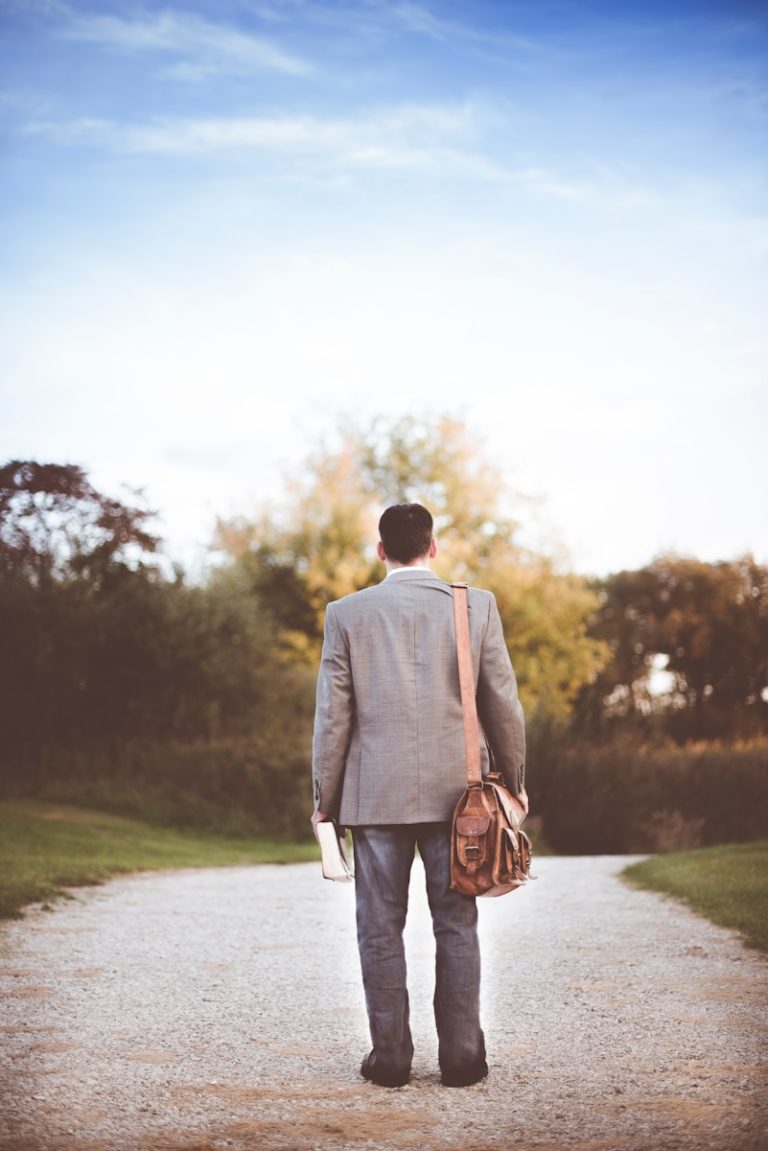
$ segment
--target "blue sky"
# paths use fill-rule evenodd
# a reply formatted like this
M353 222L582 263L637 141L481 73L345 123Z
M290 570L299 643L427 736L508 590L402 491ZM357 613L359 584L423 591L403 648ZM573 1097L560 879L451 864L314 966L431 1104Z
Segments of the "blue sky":
M576 570L595 573L642 565L663 549L727 559L748 550L768 563L767 204L768 18L762 5L747 3L356 2L268 0L154 4L0 0L0 320L3 455L82 463L104 489L141 485L160 514L171 552L192 564L202 554L216 516L250 511L264 498L279 499L284 475L339 418L447 412L462 416L507 476L511 488L541 499L518 505L532 543L550 529L562 541Z

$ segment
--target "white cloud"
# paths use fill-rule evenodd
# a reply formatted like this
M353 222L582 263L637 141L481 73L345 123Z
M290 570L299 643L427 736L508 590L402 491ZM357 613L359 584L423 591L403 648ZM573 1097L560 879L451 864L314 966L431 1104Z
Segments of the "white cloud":
M355 2L348 4L318 0L277 0L273 3L248 3L242 0L258 18L273 23L293 23L300 19L303 23L332 29L354 37L357 42L377 43L403 33L444 44L452 42L505 50L540 51L542 45L529 37L513 34L498 28L490 31L479 26L438 15L428 7L405 0L395 3L385 0L369 0L365 3Z
M409 32L425 36L440 42L451 40L469 41L506 48L512 47L527 50L535 49L537 45L527 37L517 36L501 31L488 32L457 21L447 20L436 15L424 6L408 2L387 6L386 11L391 20Z
M211 22L190 14L170 10L134 19L105 15L76 16L61 32L66 38L96 44L109 49L125 52L158 52L169 53L184 59L171 72L181 78L192 78L209 73L244 73L270 71L302 76L313 69L304 59L286 52L267 39Z
M435 145L444 140L473 135L480 121L478 110L467 102L441 105L406 105L384 108L355 118L333 117L323 118L312 115L285 115L270 117L246 117L158 118L142 123L129 123L86 117L69 121L29 121L25 129L28 133L43 135L61 144L90 144L121 151L176 155L214 152L229 149L256 149L351 152L367 147L393 147L398 148Z
M498 112L478 102L466 101L457 103L390 106L352 118L297 115L243 117L161 118L133 124L92 117L68 121L29 120L23 129L27 134L41 136L61 146L89 146L110 151L164 157L204 157L220 153L270 153L274 160L301 158L303 180L326 175L329 171L349 173L358 170L410 170L515 187L562 200L584 199L595 191L587 182L564 176L542 165L509 166L495 159L484 147L484 137L498 119Z

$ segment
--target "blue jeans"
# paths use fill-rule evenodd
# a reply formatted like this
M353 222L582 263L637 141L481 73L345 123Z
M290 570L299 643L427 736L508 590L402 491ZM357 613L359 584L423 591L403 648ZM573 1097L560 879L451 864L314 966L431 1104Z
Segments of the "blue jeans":
M479 1018L480 963L476 899L450 890L450 822L353 827L358 943L375 1065L393 1071L409 1070L414 1050L410 1030L403 931L406 919L410 873L417 843L423 863L436 945L436 974L434 1010L439 1043L438 1057L442 1072L463 1069L479 1063L485 1058L484 1037Z

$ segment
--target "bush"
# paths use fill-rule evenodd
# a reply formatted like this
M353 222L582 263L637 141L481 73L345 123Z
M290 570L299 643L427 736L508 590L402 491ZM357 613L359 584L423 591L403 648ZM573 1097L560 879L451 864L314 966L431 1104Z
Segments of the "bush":
M47 748L17 764L15 772L4 771L1 793L6 798L30 798L78 804L117 814L135 816L152 823L237 835L259 834L274 838L306 838L310 833L309 819L312 803L308 748L300 738L277 749L254 737L210 742L153 744L135 741L116 744L110 749L97 746L90 748Z
M561 731L547 741L533 735L530 767L532 808L542 814L545 837L556 852L613 853L680 850L713 844L753 840L768 836L768 740L739 745L710 744L676 745L640 745L628 735L605 744L570 742Z

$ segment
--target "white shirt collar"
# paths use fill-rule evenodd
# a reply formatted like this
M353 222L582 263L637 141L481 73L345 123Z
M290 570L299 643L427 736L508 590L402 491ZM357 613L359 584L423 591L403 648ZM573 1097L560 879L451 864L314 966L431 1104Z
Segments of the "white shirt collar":
M386 578L402 573L421 572L426 572L430 574L433 574L429 567L422 565L409 565L404 567L394 568L387 573Z

